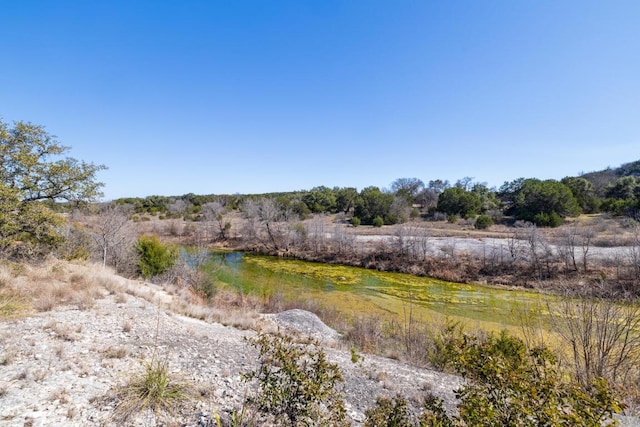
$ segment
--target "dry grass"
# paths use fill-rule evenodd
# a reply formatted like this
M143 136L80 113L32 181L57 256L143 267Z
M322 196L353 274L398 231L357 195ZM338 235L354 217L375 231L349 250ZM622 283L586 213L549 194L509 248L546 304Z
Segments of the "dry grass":
M104 352L105 356L108 358L114 358L121 359L128 356L129 355L129 351L126 347L122 346L117 347L111 346L109 346Z

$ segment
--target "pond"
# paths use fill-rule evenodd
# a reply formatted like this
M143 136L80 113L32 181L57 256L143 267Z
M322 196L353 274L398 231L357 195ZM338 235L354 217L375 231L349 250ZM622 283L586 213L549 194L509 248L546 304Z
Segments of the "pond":
M360 268L238 253L213 253L208 269L219 286L234 288L246 294L254 294L265 297L278 294L286 301L299 301L310 300L320 305L333 308L343 314L356 316L371 315L404 321L410 316L429 322L441 322L445 317L464 322L465 328L497 331L505 328L517 332L524 323L546 325L548 316L548 307L554 305L554 299L532 291L455 283L398 273L382 272Z

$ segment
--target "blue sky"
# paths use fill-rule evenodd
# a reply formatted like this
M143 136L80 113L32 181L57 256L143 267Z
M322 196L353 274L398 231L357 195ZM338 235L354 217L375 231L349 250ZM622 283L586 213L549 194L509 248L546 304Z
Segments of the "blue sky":
M130 196L241 193L300 190L319 186L387 187L399 177L455 180L469 175L494 187L519 177L556 179L640 159L640 1L471 0L467 1L344 0L292 1L117 1L22 0L4 3L0 39L0 116L7 122L23 120L43 125L71 150L70 156L108 166L99 176L107 199Z

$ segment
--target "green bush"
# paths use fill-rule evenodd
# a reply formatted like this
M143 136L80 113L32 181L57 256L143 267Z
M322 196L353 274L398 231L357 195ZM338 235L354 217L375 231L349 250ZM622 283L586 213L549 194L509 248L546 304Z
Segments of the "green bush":
M407 409L407 400L400 396L397 396L392 399L390 399L379 397L376 400L376 406L365 411L366 419L364 423L364 427L410 427L412 426Z
M260 412L271 415L278 421L278 425L297 426L348 426L342 395L336 387L344 381L337 365L328 362L325 353L321 350L316 342L306 345L294 343L291 337L278 334L274 335L260 334L252 343L259 351L259 366L256 371L244 374L244 379L248 381L257 380L258 394L248 398L249 405L255 405Z
M357 227L360 226L361 222L360 218L354 216L351 220L351 225L352 223L353 227Z
M490 335L483 340L465 335L463 344L460 348L454 363L457 372L466 380L464 385L455 392L459 400L459 419L469 426L507 425L528 426L580 426L596 427L615 424L612 415L621 411L624 406L603 378L596 378L586 387L565 378L559 369L557 360L547 348L543 347L529 349L521 339L510 336L504 331L499 335Z
M454 224L456 223L458 219L456 215L454 214L450 214L447 219L448 223Z
M476 220L474 225L476 229L486 229L492 226L493 224L493 219L488 215L484 214L479 216Z
M162 243L157 236L141 236L138 240L135 246L137 252L139 256L138 263L138 271L140 275L146 279L162 274L171 268L177 261L179 254L177 246Z
M550 214L544 213L540 213L536 214L533 218L533 222L538 226L545 227L551 227L555 228L563 224L564 220L560 215L555 212L551 212Z
M381 227L384 225L384 221L382 217L378 216L373 219L372 224L375 227Z

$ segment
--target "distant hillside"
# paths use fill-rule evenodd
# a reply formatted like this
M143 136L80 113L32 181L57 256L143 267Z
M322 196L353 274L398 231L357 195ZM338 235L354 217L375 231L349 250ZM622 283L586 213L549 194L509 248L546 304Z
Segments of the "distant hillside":
M591 172L581 175L581 177L586 179L593 183L598 193L610 183L621 177L628 176L640 176L640 160L621 165L617 168L608 168L601 171Z

